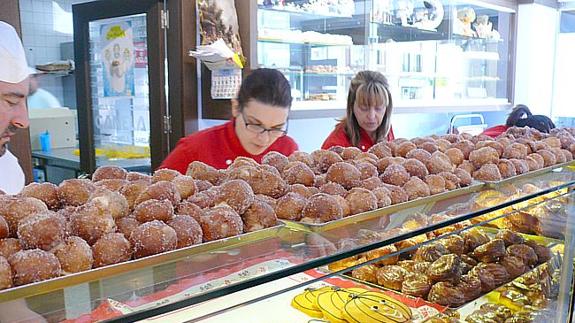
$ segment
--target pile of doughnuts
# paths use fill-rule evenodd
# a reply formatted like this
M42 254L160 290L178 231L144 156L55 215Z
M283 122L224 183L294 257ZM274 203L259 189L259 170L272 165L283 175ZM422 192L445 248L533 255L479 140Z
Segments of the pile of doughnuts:
M492 238L479 229L471 228L458 234L454 234L422 246L411 252L405 252L359 268L352 271L353 277L413 296L423 298L435 303L451 307L458 307L524 274L533 268L550 260L552 256L551 249L526 239L511 230L501 230ZM371 251L377 254L371 258L368 252L358 263L384 256L407 247L406 241Z
M153 255L205 242L233 236L277 225L277 219L274 209L255 194L248 182L231 176L222 181L219 172L211 179L209 168L205 168L203 174L198 170L195 174L204 178L196 179L172 170L158 170L152 176L128 172L120 167L104 166L96 170L91 179L68 179L57 186L51 183L34 183L27 185L19 195L0 195L0 289L17 286ZM254 187L273 195L275 190L283 191L283 180L277 180L280 187L274 187L273 180L264 175Z

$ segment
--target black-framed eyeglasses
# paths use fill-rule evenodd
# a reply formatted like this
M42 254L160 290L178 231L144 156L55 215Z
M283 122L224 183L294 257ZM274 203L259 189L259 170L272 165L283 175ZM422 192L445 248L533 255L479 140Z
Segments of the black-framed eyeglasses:
M247 130L253 133L259 134L263 134L268 131L269 136L275 138L281 137L286 135L288 131L288 120L286 120L286 122L283 128L266 128L258 124L247 123L245 115L242 110L241 114L244 124Z

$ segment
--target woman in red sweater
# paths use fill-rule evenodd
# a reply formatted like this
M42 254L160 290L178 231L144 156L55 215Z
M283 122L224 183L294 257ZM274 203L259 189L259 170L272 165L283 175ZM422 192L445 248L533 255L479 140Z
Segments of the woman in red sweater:
M528 107L522 104L519 104L513 108L506 121L506 125L499 125L486 129L482 134L495 138L503 133L511 127L531 127L545 133L549 133L551 129L555 129L555 126L551 119L543 115L533 115Z
M373 71L361 71L352 79L348 95L347 104L346 117L337 124L334 130L326 139L321 148L326 149L335 146L348 147L353 146L365 151L378 142L385 140L389 141L394 139L393 133L390 120L393 108L392 98L389 89L388 81L383 74Z
M180 139L176 147L159 167L173 169L185 174L188 166L193 161L200 161L219 169L224 169L240 156L248 157L260 162L263 156L271 151L276 151L288 156L299 148L294 140L287 135L288 123L288 115L292 101L290 84L284 76L277 70L263 68L255 70L243 81L239 91L237 100L232 100L232 119L224 124L203 130Z

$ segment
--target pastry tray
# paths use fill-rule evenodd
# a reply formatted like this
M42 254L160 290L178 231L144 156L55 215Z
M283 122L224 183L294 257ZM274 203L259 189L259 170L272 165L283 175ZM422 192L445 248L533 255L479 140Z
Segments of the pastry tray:
M285 220L281 220L290 228L295 230L311 232L325 232L352 224L375 219L390 215L397 212L407 210L410 215L416 212L423 212L432 208L438 202L456 198L465 195L481 191L484 187L484 183L474 182L470 186L449 191L430 196L392 205L374 210L357 214L340 219L318 224L314 223L305 223L297 221ZM411 209L418 207L418 210Z
M222 239L207 242L159 254L120 263L62 276L47 280L6 289L0 291L0 303L21 298L48 293L57 290L72 286L90 282L133 271L165 264L172 263L184 258L205 253L218 253L224 250L261 240L278 237L278 233L285 224L279 221L275 226Z
M575 165L575 161L571 161L562 163L543 168L533 171L518 175L514 176L498 181L484 181L478 180L481 182L487 184L488 187L493 188L497 188L501 186L501 185L512 184L516 182L538 176L539 175L555 171L555 172L559 172L563 170L563 167L566 167Z

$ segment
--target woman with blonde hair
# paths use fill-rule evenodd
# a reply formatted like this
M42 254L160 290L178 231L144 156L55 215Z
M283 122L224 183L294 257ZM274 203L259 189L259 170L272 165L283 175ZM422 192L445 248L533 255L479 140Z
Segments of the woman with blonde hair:
M326 149L335 146L348 147L353 146L365 151L375 144L381 141L390 141L394 139L393 131L391 125L391 116L393 108L393 104L388 82L385 76L379 72L371 71L359 71L351 81L348 95L347 104L346 117L341 120L329 136L325 140L321 148Z

